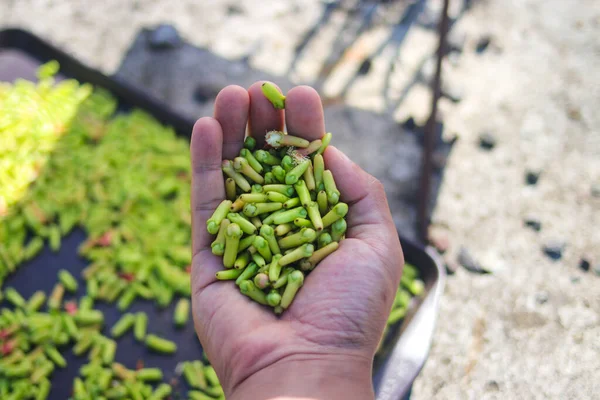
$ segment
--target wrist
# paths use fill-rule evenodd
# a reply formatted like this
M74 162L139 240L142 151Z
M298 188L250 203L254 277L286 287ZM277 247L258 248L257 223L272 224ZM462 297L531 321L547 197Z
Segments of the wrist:
M284 400L359 399L374 399L374 394L371 375L373 361L363 357L333 356L317 359L308 355L293 355L280 360L258 371L235 386L227 396L228 400L250 399L255 400Z

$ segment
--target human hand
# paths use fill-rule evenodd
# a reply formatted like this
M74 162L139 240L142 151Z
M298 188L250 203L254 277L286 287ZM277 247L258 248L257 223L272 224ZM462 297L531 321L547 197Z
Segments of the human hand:
M323 110L319 96L315 90L304 86L296 87L287 93L285 112L274 108L261 92L261 82L256 82L247 91L239 86L228 86L217 95L214 117L199 118L194 127L191 142L192 174L192 227L193 233L192 298L193 316L197 334L220 379L228 400L243 399L307 398L314 399L366 399L374 397L371 378L372 362L398 286L404 259L382 184L364 171L333 146L329 146L324 154L326 168L332 171L343 202L350 206L347 216L348 230L337 251L324 259L308 276L289 309L280 316L242 295L233 282L216 281L215 273L222 269L222 259L212 254L210 245L213 238L206 230L206 221L225 196L221 160L235 158L242 147L247 124L260 149L263 145L266 131L283 129L284 119L289 133L311 141L320 138L325 132Z

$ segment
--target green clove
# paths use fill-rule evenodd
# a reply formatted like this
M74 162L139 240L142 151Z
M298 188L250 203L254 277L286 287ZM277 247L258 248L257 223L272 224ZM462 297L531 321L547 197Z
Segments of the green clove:
M301 148L306 148L309 146L310 142L305 139L287 134L280 131L274 130L266 133L265 140L270 147L278 148L284 146L291 146Z
M283 205L282 203L249 203L244 206L243 212L246 216L253 217L257 216L262 214L269 213L282 209Z
M291 223L284 223L286 224L281 224L277 226L274 230L276 235L279 236L284 236L291 231L294 227L295 226Z
M251 236L247 236L241 239L238 248L238 254L252 246L255 236L256 235L249 235Z
M260 255L264 258L266 262L271 262L272 258L272 253L270 249L269 245L265 238L261 236L256 236L254 241L253 244L254 246L257 250Z
M284 203L289 200L290 200L290 198L280 193L271 191L272 192L267 192L266 196L269 201L279 203Z
M329 233L325 232L318 236L318 245L319 249L323 248L324 247L333 241L332 237Z
M230 201L234 201L236 197L236 186L235 181L231 178L227 178L225 182L226 199Z
M322 143L320 147L317 151L317 155L319 155L323 154L330 142L332 137L332 133L329 132L325 134L321 140L322 140Z
M303 258L310 257L313 255L314 250L314 246L311 244L305 244L299 247L298 247L289 253L284 255L279 262L283 267L294 262L298 261Z
M314 229L314 227L311 221L307 219L301 218L296 218L293 222L296 227L303 228L309 228Z
M258 265L259 269L263 269L266 265L266 261L263 256L258 253L258 251L254 252L251 252L251 257L255 264L256 263Z
M281 302L280 304L283 309L287 309L291 304L298 291L302 286L304 282L304 275L301 271L297 270L288 275L287 284L285 288L284 292L281 298Z
M266 297L268 305L272 306L270 307L278 307L281 301L281 296L277 290L273 289L268 293Z
M262 226L262 222L258 216L255 216L250 218L251 223L258 229Z
M290 222L297 218L305 218L308 214L304 207L298 207L290 210L287 210L277 215L273 219L273 223L278 225Z
M282 167L278 165L273 167L271 172L275 178L279 183L283 183L285 182L285 178L286 172Z
M316 238L316 233L314 229L308 228L302 228L301 231L283 238L278 241L279 247L282 249L288 249L297 247L307 243L313 242Z
M239 254L234 264L234 268L237 269L244 269L248 264L250 260L250 255L248 252L244 252L240 254Z
M222 219L219 230L216 238L211 244L211 251L214 255L221 256L224 254L225 246L225 233L231 222L227 219Z
M266 225L266 224L261 226L260 230L260 234L267 242L270 248L272 254L280 254L281 252L279 246L275 237L275 231L270 225Z
M245 204L241 198L237 198L231 205L229 211L232 212L238 212L243 209L243 207Z
M279 279L281 272L282 265L278 263L282 257L281 253L273 256L271 263L269 267L268 275L271 282L275 282Z
M229 160L223 160L221 166L223 171L228 177L232 178L240 189L245 192L249 192L251 188L250 183L245 179L243 175L239 173L233 168L233 163Z
M324 228L329 226L339 219L345 217L348 211L348 206L344 203L338 203L324 216L322 218Z
M307 160L308 166L306 170L303 175L303 178L306 184L306 186L310 191L314 191L316 188L316 183L314 177L314 173L313 166L312 162L309 159L308 162Z
M324 226L324 223L321 217L321 215L319 211L319 208L317 203L313 201L314 202L310 202L307 206L307 212L311 222L316 230L319 231L323 230Z
M302 203L301 202L299 197L294 197L296 198L292 198L283 203L283 208L286 209L290 209L298 206Z
M325 170L323 174L323 181L329 204L334 205L338 203L340 195L340 192L338 191L332 174L330 170Z
M267 274L263 273L258 273L254 278L254 283L257 288L262 290L269 286L269 278Z
M246 234L251 235L255 233L257 229L252 223L243 217L239 214L235 213L231 213L227 214L227 219L231 221L231 223L233 223L237 224L242 231Z
M265 203L270 200L268 199L267 194L261 193L252 193L248 194L243 194L239 196L242 201L247 204L250 203Z
M249 136L245 138L244 143L244 149L242 149L242 150L246 149L252 151L256 146L256 141L253 137ZM259 172L261 171L256 171Z
M337 220L331 225L331 237L333 241L339 242L342 238L346 232L347 228L347 224L345 218L341 218Z
M261 89L266 98L267 98L276 109L285 109L285 102L286 96L281 93L275 85L270 82L265 82L261 85Z
M277 184L278 182L274 176L272 172L267 172L265 175L264 179L264 183L267 185L272 184Z
M320 148L322 144L322 139L318 139L313 141L305 148L297 150L297 154L298 153L303 156L308 156L316 151Z
M272 166L280 165L282 160L275 156L264 150L257 150L254 154L255 157L260 163Z
M224 220L232 205L232 202L229 200L223 200L215 210L210 218L206 222L208 232L212 234L217 234L222 220Z
M293 169L295 165L292 157L291 156L286 154L282 159L281 162L281 166L284 170L286 173L286 174Z
M258 272L259 268L257 264L253 262L251 262L241 273L236 279L235 283L239 286L242 282L246 280L253 279L254 277Z
M243 270L239 269L225 269L227 270L222 270L217 272L215 275L216 279L221 280L236 280L241 274Z
M318 192L317 197L317 202L319 209L319 211L321 215L325 215L327 212L328 206L328 202L326 192L322 190Z
M294 187L290 185L280 184L271 184L267 185L263 185L263 190L265 193L272 192L277 192L282 194L288 197L292 197L294 195L295 191Z
M239 285L241 293L249 297L255 301L261 304L265 305L269 304L267 302L265 293L258 289L251 280L246 280L242 282Z
M250 166L246 158L242 157L235 157L233 163L233 167L235 171L240 173L244 175L253 181L260 184L264 183L264 178L256 171Z
M225 251L223 257L223 263L226 268L231 268L234 264L237 257L237 253L240 239L242 235L242 231L239 225L235 223L231 223L227 228L226 233L226 240Z
M285 184L290 185L296 184L303 175L307 170L310 164L310 160L306 160L295 166L295 167L288 171L285 177Z
M310 193L304 181L298 181L294 186L302 205L304 206L308 205L311 201Z
M301 268L304 270L311 270L321 261L326 257L331 254L338 249L339 245L337 242L332 242L312 253L305 262L301 263Z
M240 151L240 156L246 159L247 160L249 165L258 173L262 173L263 169L262 165L260 163L254 156L250 150L245 148Z

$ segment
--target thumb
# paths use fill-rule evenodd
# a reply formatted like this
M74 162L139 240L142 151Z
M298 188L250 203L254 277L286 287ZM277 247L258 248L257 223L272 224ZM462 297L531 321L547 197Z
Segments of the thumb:
M342 201L348 204L350 210L347 217L348 229L348 237L360 239L370 243L387 243L391 240L399 243L395 227L389 208L384 188L380 181L366 172L339 150L330 145L324 153L325 162L335 179L337 187L340 192Z

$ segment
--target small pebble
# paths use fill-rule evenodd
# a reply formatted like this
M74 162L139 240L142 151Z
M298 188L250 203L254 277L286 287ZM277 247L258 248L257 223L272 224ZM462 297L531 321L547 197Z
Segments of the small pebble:
M580 269L586 272L588 272L590 269L591 264L589 260L585 258L583 258L580 260L579 267Z
M572 283L576 284L580 282L580 277L578 276L572 276L570 279Z
M418 127L413 117L409 117L402 125L404 128L410 131L413 131L417 129Z
M542 291L537 293L536 292L535 299L538 304L544 304L549 300L549 296L547 292L546 291Z
M372 65L372 63L371 59L367 58L361 65L358 72L359 75L367 75L371 69Z
M535 231L539 232L541 230L542 226L541 222L537 217L533 216L526 216L524 220L524 222L525 226L529 227Z
M568 117L572 120L576 121L580 121L582 116L580 110L576 108L569 108L567 112Z
M526 172L525 180L528 186L529 185L536 185L539 179L541 173L538 171L530 170Z
M477 43L476 48L476 52L479 54L483 54L481 53L485 52L491 43L491 37L488 35L484 35L486 36L481 37Z
M239 5L234 4L227 6L227 14L230 15L240 15L244 14L244 9L239 6Z
M486 391L491 391L495 392L500 390L500 388L498 382L494 380L489 380L491 381L486 382L485 387L486 387Z
M593 272L598 276L600 277L600 263L597 263L593 268Z
M151 31L148 37L148 42L149 46L153 49L170 49L178 47L182 44L182 40L178 32L174 26L167 24L161 24Z
M488 273L491 271L486 270L479 262L475 260L466 247L461 247L458 255L457 260L464 268L471 272L478 273Z
M593 197L600 198L600 183L596 183L591 186L591 194Z
M456 261L448 259L444 259L444 263L447 275L454 275L458 269L459 268L459 264Z
M562 257L562 253L565 247L565 243L561 241L557 240L551 240L544 245L543 250L546 255L553 260L558 260Z
M485 150L492 150L496 145L496 139L494 135L492 133L488 132L484 132L479 135L479 147Z

